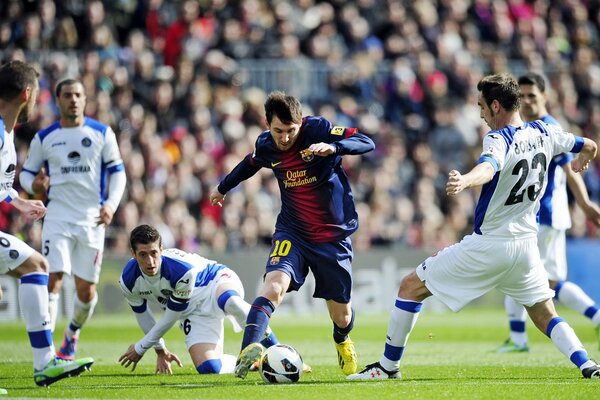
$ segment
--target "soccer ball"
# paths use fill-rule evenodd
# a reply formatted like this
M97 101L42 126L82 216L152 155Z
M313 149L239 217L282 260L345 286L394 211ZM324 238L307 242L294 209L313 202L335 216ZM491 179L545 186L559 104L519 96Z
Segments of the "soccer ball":
M283 344L276 344L266 349L259 361L259 372L265 382L270 383L288 383L297 382L300 378L303 371L303 361L299 353L291 346Z

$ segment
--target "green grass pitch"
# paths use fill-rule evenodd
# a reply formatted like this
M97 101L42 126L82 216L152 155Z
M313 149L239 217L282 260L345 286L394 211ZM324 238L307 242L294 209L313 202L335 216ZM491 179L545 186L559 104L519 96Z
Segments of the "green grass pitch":
M551 343L528 322L531 352L527 354L497 354L492 351L507 337L506 319L501 309L469 307L457 314L449 312L437 313L424 309L409 342L402 364L403 379L377 382L350 382L341 374L331 337L331 324L326 316L274 316L272 325L281 342L293 345L313 368L313 373L303 375L299 383L286 385L265 385L257 373L251 373L246 380L240 380L231 375L215 376L199 376L193 367L183 343L183 333L175 326L166 337L168 348L179 355L185 365L182 369L175 366L173 376L154 375L155 355L149 351L133 374L116 363L118 358L141 334L133 315L94 316L83 331L78 355L96 358L92 371L56 383L49 388L36 388L32 378L31 354L22 323L0 323L0 387L8 390L8 397L32 398L195 399L317 399L321 400L336 399L562 399L600 398L600 381L583 380L579 372ZM352 334L361 366L379 360L387 327L387 315L370 316L365 313L357 313L355 329ZM599 358L598 343L589 319L560 308L559 313L569 321L585 345L592 358ZM225 352L237 355L242 335L233 333L227 322ZM62 332L64 320L56 332ZM57 333L55 343L62 339Z

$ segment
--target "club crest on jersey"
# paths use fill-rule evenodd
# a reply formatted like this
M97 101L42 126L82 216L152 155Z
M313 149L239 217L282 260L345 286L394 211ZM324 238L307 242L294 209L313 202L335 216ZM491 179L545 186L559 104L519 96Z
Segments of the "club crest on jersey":
M346 127L340 126L334 126L332 130L331 129L331 134L334 135L340 136L344 134L345 128Z
M300 151L301 156L303 161L308 162L312 161L314 158L314 153L311 151L307 149L305 149Z
M92 143L91 139L87 137L86 137L81 140L81 144L85 147L90 147Z
M18 258L19 256L19 252L16 250L13 249L9 251L9 257L14 260Z
M279 264L280 260L280 257L271 257L269 264L271 265L275 265Z

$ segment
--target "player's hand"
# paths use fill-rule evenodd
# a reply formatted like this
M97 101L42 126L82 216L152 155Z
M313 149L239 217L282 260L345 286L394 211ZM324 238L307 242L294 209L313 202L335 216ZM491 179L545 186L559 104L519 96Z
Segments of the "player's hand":
M138 354L135 350L135 346L133 343L124 354L119 357L119 362L123 367L128 368L132 366L131 372L134 372L138 362L141 360L142 356Z
M41 168L40 170L34 179L32 183L32 189L34 193L46 193L49 187L50 180L49 176L47 176L45 172L45 168Z
M106 225L110 224L112 220L114 215L114 211L111 207L107 205L103 205L100 210L98 225L104 224Z
M309 146L308 150L314 153L315 155L320 156L327 156L335 153L336 149L332 144L322 142L320 143L313 144Z
M596 204L591 202L588 206L583 208L583 210L586 216L595 226L600 227L600 207Z
M179 358L176 354L172 353L165 348L157 351L157 358L156 369L155 374L165 374L172 375L172 370L171 363L174 362L180 367L183 367L182 363Z
M590 160L582 157L580 154L578 157L574 159L571 163L571 167L574 172L580 172L584 171L588 169Z
M211 192L209 196L209 201L211 205L215 206L217 205L221 207L223 206L223 202L226 196L226 195L222 194L218 191L218 187L215 187Z
M23 199L20 197L15 197L11 202L12 205L20 211L20 212L25 218L30 219L37 220L43 217L46 213L46 208L42 201L38 200L31 200Z
M466 183L464 178L462 174L455 170L451 170L448 175L448 180L446 186L446 195L455 195L463 191L466 187Z

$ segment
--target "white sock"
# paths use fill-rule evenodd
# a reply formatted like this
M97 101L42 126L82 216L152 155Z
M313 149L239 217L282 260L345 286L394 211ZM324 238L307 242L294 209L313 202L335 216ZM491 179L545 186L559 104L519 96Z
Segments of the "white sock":
M380 359L380 363L383 368L389 371L395 371L399 370L400 361L410 334L417 320L422 303L404 299L398 297L395 302L395 306L391 312L386 339L386 343L384 353Z
M581 314L586 315L586 311L591 307L595 305L594 301L577 285L568 281L564 281L557 294L558 301ZM592 320L595 316L591 316ZM594 323L597 324L599 321ZM596 318L600 319L600 317Z
M252 306L249 304L239 296L234 295L228 298L224 306L224 310L226 314L231 315L235 320L238 325L243 328L245 325L247 316Z
M32 273L21 276L19 290L19 302L20 308L23 314L33 353L33 359L34 369L38 370L42 369L54 358L55 352L52 340L52 332L50 329L50 321L48 311L48 293L47 288L48 278L48 274L38 273Z
M585 368L589 360L587 353L578 337L568 323L559 317L554 317L549 324L546 333L561 352L568 357L571 362L581 369Z
M55 293L49 292L48 295L49 313L50 321L50 325L52 332L54 332L56 324L58 311L58 306L60 298L60 293Z
M71 322L67 328L66 332L69 339L73 336L78 334L78 332L91 316L98 301L98 296L96 293L94 297L90 302L86 303L82 302L77 296L75 296L74 303L74 308L73 317Z
M527 314L527 312L524 306L518 303L510 296L505 296L504 305L509 320L510 332L510 338L515 345L520 346L526 346L528 339L525 329L525 325Z
M221 369L218 374L230 374L234 372L235 366L238 357L228 354L223 353L220 358L222 363Z

